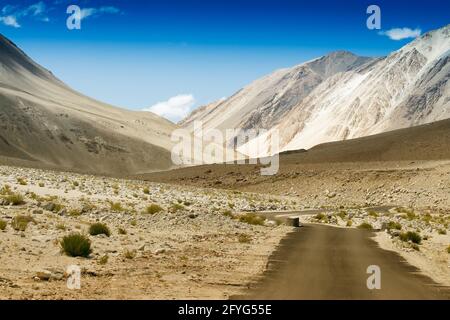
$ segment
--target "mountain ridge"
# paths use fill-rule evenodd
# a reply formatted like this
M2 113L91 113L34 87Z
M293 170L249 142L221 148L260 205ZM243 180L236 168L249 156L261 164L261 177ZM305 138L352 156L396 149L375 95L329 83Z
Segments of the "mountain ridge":
M337 56L351 57L356 55L346 51L337 51L290 68L278 70L257 80L240 90L236 94L202 114L195 114L195 119L203 121L205 127L223 130L227 128L254 129L268 129L269 133L251 141L237 149L253 157L270 155L268 137L276 132L280 133L281 151L307 149L322 143L360 137L450 118L450 105L449 100L450 84L448 80L450 76L449 54L450 50L450 24L439 29L428 32L386 57L372 58L354 65L344 62L344 66L329 73L321 82L314 75L303 78L301 84L308 84L312 86L293 86L283 82L279 85L279 80L291 72L318 70L314 65L333 66ZM274 93L271 97L283 97L277 100L263 99L258 100L253 97L261 97L266 92ZM255 88L255 84L267 83L253 92L249 89ZM235 100L237 96L248 104ZM256 146L263 146L263 150L257 150ZM326 58L332 63L322 63ZM236 119L233 112L241 117Z
M126 110L106 104L85 96L69 87L47 70L35 62L10 40L1 35L0 40L0 154L9 163L16 159L30 161L38 167L42 166L108 174L144 172L171 168L170 152L172 145L170 134L178 127L167 120L149 112L141 112Z
M192 118L201 119L206 128L236 128L249 129L255 127L267 129L271 127L299 101L319 84L329 77L338 72L358 67L372 60L372 58L364 57L359 57L350 52L341 50L333 52L328 55L317 58L289 68L278 69L271 74L256 80L240 90L224 101L211 103L215 107L204 107L204 112L194 112L180 124L192 124ZM225 108L228 114L233 114L230 118L223 120L218 119L216 113L221 108ZM340 63L331 63L330 59L336 60ZM302 90L298 90L301 86Z

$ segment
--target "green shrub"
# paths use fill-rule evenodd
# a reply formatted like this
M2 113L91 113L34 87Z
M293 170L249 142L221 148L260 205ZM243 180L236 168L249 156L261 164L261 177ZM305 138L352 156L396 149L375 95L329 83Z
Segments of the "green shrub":
M73 209L68 212L69 216L76 217L77 217L81 215L81 211L77 209Z
M152 204L146 208L144 212L144 213L149 214L155 214L161 211L163 211L163 208L160 206L156 204Z
M358 227L359 229L372 230L373 230L373 228L371 224L366 222L361 223Z
M447 253L449 253L450 255L450 244L447 248Z
M446 235L447 233L448 232L444 229L439 229L438 232L438 234L442 235Z
M100 223L95 223L91 225L89 229L89 234L93 236L99 235L103 234L109 237L110 235L110 231L108 227L104 224Z
M400 230L402 229L402 225L400 223L393 221L389 221L387 225L387 229L392 230L390 229Z
M63 252L67 255L71 257L88 257L92 252L90 240L85 236L81 234L77 233L73 233L64 237L60 243Z
M38 186L42 188L45 187L45 184L42 182L41 182L37 185L40 185Z
M64 209L65 207L65 206L59 203L52 201L50 201L43 207L44 209L52 212L57 213Z
M184 210L185 207L182 205L177 203L173 203L169 209L169 212L174 213L175 213L181 210Z
M423 221L428 223L432 221L433 218L432 218L431 214L428 213L426 214L423 216L422 215L422 219Z
M406 213L406 217L408 220L412 220L416 218L416 214L412 211Z
M234 218L234 216L231 210L225 210L223 213L223 215L230 218Z
M248 213L238 216L238 220L241 222L253 225L263 225L265 220L264 218L253 213Z
M8 195L12 194L11 187L8 185L4 185L0 191L0 194L3 195Z
M122 203L116 202L111 202L110 204L110 208L112 211L119 212L124 211L124 209L121 204Z
M127 233L127 232L124 228L120 228L119 226L118 230L118 234L122 235L126 235Z
M149 187L148 189L147 187L143 189L143 193L147 195L151 193L150 192Z
M421 244L422 238L422 237L416 232L409 231L405 233L401 233L399 236L400 240L406 242L410 241L416 244Z
M340 211L337 215L342 219L343 219L347 216L347 212L345 211Z
M346 224L347 227L351 227L353 225L353 221L352 220L348 220Z
M399 207L395 209L398 213L405 213L412 212L412 209L407 208L403 207Z
M400 208L396 208L396 211L399 213L404 213L406 214L402 217L409 220L412 220L416 218L416 215L413 209L408 208L404 208L402 207Z
M0 230L3 231L6 229L7 223L6 221L2 220L0 220Z
M17 182L21 185L27 185L27 181L23 178L17 178Z
M377 218L379 216L377 212L371 210L371 211L368 212L368 215L372 217Z
M98 262L100 265L104 265L107 264L108 260L109 260L109 256L106 254L101 257L100 258Z
M238 237L238 242L241 243L250 243L252 239L249 235L245 234L240 234Z
M134 250L128 250L128 249L124 251L124 256L126 259L130 259L130 260L135 258L136 256L136 251Z
M27 229L28 225L30 222L34 222L34 220L31 216L23 215L18 215L12 219L11 224L12 228L17 231L24 231Z
M315 215L314 218L315 219L319 221L321 221L325 220L327 216L323 213L319 213Z
M24 197L21 194L17 193L14 193L4 196L5 204L10 205L12 205L16 206L17 205L21 205L25 203L24 201Z

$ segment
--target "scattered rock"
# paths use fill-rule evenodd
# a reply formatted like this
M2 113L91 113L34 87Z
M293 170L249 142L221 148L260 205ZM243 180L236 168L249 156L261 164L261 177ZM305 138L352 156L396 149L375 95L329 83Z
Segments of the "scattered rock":
M43 270L36 273L36 278L37 278L42 281L49 281L51 278L52 277L52 273L51 272L47 270Z
M166 249L162 248L158 249L153 253L156 255L162 254L166 253Z
M47 203L42 206L43 209L47 211L53 212L55 210L56 206L54 203L50 202L51 203Z

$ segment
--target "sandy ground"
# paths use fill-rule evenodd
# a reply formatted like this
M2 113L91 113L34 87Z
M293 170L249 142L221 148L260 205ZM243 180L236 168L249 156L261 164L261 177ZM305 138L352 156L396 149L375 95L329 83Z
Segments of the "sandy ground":
M177 183L185 185L219 188L264 193L270 190L271 194L292 197L306 208L376 206L390 205L405 206L420 208L430 207L436 210L450 208L450 161L446 160L434 161L402 161L378 162L311 163L294 164L295 160L282 158L278 174L274 176L261 176L259 166L249 165L218 165L188 168L168 172L151 174L144 177L152 181Z
M291 228L268 222L264 225L255 225L232 219L228 214L250 210L275 210L296 209L295 205L283 198L246 193L187 187L74 174L3 166L0 170L0 220L6 223L5 229L0 232L0 299L221 299L240 292L265 269L268 257L283 237ZM110 229L111 235L88 236L92 244L93 253L87 258L72 258L62 253L60 243L63 237L74 232L87 235L89 226L96 222L103 222ZM82 271L80 291L67 289L67 268L71 265L79 266ZM19 215L25 215L32 219L24 231L14 230L12 220ZM11 194L23 196L24 204L14 205L5 203ZM154 214L146 214L145 209L151 204L158 204L163 210Z
M376 240L382 248L398 252L411 264L440 284L449 285L450 274L448 249L450 245L449 164L443 161L384 165L376 163L353 165L345 164L304 166L296 169L300 173L287 177L255 178L251 175L246 176L247 184L235 186L240 190L227 190L228 179L240 171L233 167L220 184L214 183L217 172L204 173L202 177L214 175L201 183L188 182L186 186L139 180L129 180L4 166L0 168L0 220L6 222L6 229L0 232L0 255L2 262L0 269L0 298L41 299L221 299L241 293L265 272L268 258L291 228L266 220L263 225L252 225L229 217L243 212L315 210L314 214L302 216L303 222L324 224L346 228L356 228L367 222L376 232ZM73 232L87 234L90 224L101 221L111 229L111 236L89 236L94 251L89 258L70 258L61 252L60 239ZM82 267L82 290L68 290L65 272L69 264ZM11 223L16 215L27 215L33 218L24 231L13 230ZM415 232L421 236L420 245L399 239L408 232ZM12 205L4 202L12 194L21 194L24 198L24 204ZM163 211L153 214L144 214L150 204L160 205ZM367 209L368 204L380 206L375 212ZM388 227L388 223L398 223L400 229ZM209 183L222 189L206 187ZM125 230L126 234L120 234L119 228ZM243 192L244 188L256 193Z

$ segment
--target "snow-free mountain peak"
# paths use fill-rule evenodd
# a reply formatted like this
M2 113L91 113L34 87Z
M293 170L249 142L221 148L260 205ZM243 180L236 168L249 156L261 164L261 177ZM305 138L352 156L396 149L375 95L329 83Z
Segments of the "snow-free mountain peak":
M325 142L350 139L450 118L450 56L450 24L440 29L428 32L405 46L384 58L367 58L359 57L347 51L337 51L291 68L279 70L250 84L225 101L195 113L195 120L202 120L206 128L231 129L235 128L252 129L268 129L270 133L254 140L243 146L240 150L254 150L249 156L263 156L270 152L266 138L276 131L280 135L281 150L306 149ZM264 145L263 150L255 148Z
M325 56L314 59L290 68L281 69L251 83L227 99L195 111L182 122L185 126L192 129L192 123L194 119L202 122L205 128L217 128L222 130L235 128L248 129L269 129L280 122L286 114L320 84L330 77L338 73L350 71L370 62L373 58L361 57L347 51L336 51Z

